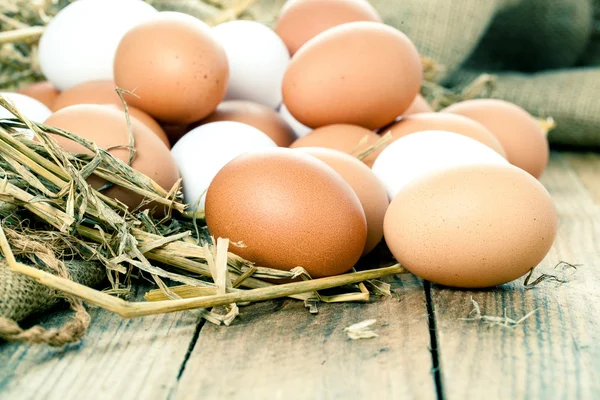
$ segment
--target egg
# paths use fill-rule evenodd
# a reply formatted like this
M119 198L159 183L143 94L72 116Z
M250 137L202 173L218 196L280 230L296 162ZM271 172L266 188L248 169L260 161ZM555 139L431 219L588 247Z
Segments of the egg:
M403 115L406 116L419 113L429 113L434 111L425 98L422 95L418 94L417 95L409 107L404 111Z
M393 199L407 184L437 170L441 170L460 165L481 164L491 164L508 165L507 160L492 149L471 138L451 132L433 130L414 133L403 137L397 140L384 149L375 161L372 169L375 175L379 178L386 188L389 198Z
M68 106L82 104L100 104L111 105L121 110L125 110L123 104L119 96L116 91L116 84L111 80L96 80L94 81L84 82L62 92L56 99L53 105L53 111L57 111ZM136 119L148 127L151 131L157 135L166 146L170 148L170 144L167 135L157 121L153 119L150 115L132 106L128 106L129 115ZM123 93L126 102L132 97Z
M129 30L157 15L158 11L145 2L137 0L79 0L66 6L50 21L41 37L39 44L39 63L44 76L61 91L83 82L100 79L113 79L113 63L116 50L120 41Z
M538 179L541 176L548 162L549 156L549 145L545 134L540 125L527 111L516 105L505 101L493 99L476 99L457 103L441 111L458 114L472 119L480 123L493 133L505 149L508 161L512 164L523 169Z
M395 258L410 271L421 278L443 285L464 288L486 288L509 282L525 274L545 257L551 247L557 231L558 218L556 209L548 192L536 179L522 170L511 165L470 165L452 168L437 172L412 182L400 191L389 206L384 222L384 234L386 242Z
M242 242L245 247L235 247L231 251L261 266L284 270L290 270L298 266L305 268L312 277L316 278L344 273L351 269L363 253L367 235L365 215L358 197L347 182L336 172L325 163L309 155L288 149L279 148L267 151L244 154L234 159L222 168L211 183L206 198L206 220L210 233L215 237L224 237L236 242Z
M299 0L301 1L288 2L282 8L276 25L275 30L285 43L289 51L293 55L308 41L318 34L331 28L345 23L361 21L381 22L381 18L373 6L366 1L356 0Z
M293 117L290 113L285 104L281 104L279 111L280 115L283 119L292 129L297 137L302 137L312 131L312 128L306 126L302 124Z
M294 55L285 74L283 82L283 100L291 114L303 124L313 128L340 123L358 125L374 130L391 122L408 108L419 91L422 79L422 68L419 55L413 43L400 31L380 23L370 22L352 22L332 28L316 36L304 45L302 49Z
M127 102L162 121L177 124L187 124L198 121L212 113L225 96L229 77L228 60L222 45L217 41L208 25L196 18L189 15L173 12L163 12L155 18L132 29L123 37L117 49L114 66L114 80L119 87L133 92L139 97L127 96Z
M312 147L319 147L333 149L356 155L374 145L382 138L372 131L362 127L348 124L335 124L317 128L305 136L298 139L290 145L291 148ZM380 154L381 150L376 151L362 161L369 166L372 166L375 159Z
M268 136L256 128L239 122L221 121L198 126L186 134L173 146L171 153L177 164L183 180L183 191L185 200L190 207L195 207L197 201L200 209L204 209L206 191L214 177L228 162L244 153L278 147Z
M257 102L275 109L281 104L282 97L281 92L282 79L290 59L289 54L284 44L274 31L259 22L243 20L236 20L223 23L213 28L213 32L217 40L223 45L229 61L229 73L230 79L226 99L239 99Z
M6 99L12 102L22 115L33 122L41 123L47 119L52 113L48 107L39 101L23 94L11 92L0 92L0 96L2 96ZM0 119L5 118L15 118L15 116L7 110L0 106ZM33 133L27 129L23 129L21 133L26 133L33 138Z
M367 235L366 244L363 251L364 256L374 249L383 237L383 221L389 202L384 186L367 166L354 157L340 151L323 148L309 147L295 149L320 159L341 175L344 179L352 188L356 194L363 208L365 214L367 225Z
M115 157L124 162L128 162L130 154L129 148L121 147L115 148L115 146L129 146L129 130L122 111L103 105L91 105L87 104L66 107L54 113L46 120L44 124L62 129L95 142L99 148L106 150ZM140 122L132 119L132 129L136 152L131 167L147 176L167 191L173 187L179 178L177 167L169 151L154 133ZM119 186L114 185L104 192L108 196L120 200L132 210L139 206L144 199L139 195ZM52 135L58 144L67 151L74 153L93 154L87 149L73 141L57 135ZM107 182L97 176L91 176L87 179L91 186L97 189L103 186Z
M487 128L475 121L463 116L446 113L431 113L421 113L404 117L394 124L388 127L384 132L391 132L392 137L392 141L413 133L429 130L441 130L460 134L471 138L489 147L504 157L507 157L503 147L498 140Z
M51 109L55 100L60 93L53 84L47 81L37 82L28 85L18 90L18 93L22 94L35 99L41 102L47 107Z
M203 124L220 121L235 121L247 124L260 130L269 136L278 146L287 147L297 138L293 130L276 111L269 107L258 103L240 100L231 100L222 102L213 113L200 122Z

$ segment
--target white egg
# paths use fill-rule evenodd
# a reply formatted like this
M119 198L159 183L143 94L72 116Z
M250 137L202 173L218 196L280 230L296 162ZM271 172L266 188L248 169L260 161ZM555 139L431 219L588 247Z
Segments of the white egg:
M304 125L295 119L291 114L283 102L280 108L279 113L284 120L292 129L298 138L306 135L312 131L313 129L309 127Z
M289 53L284 43L273 30L258 22L242 20L237 20L221 24L213 28L215 36L223 46L228 57L230 73L228 89L226 99L251 100L276 109L282 101L282 82L284 74L290 59Z
M171 153L179 168L182 179L184 198L187 204L194 207L200 196L199 209L203 209L205 200L204 193L220 169L230 161L243 153L278 147L266 134L255 128L242 123L229 121L221 121L202 125L192 130L185 135L173 146Z
M33 122L43 123L52 113L52 112L46 105L35 99L22 94L10 92L0 92L0 95L12 102L16 107L25 117ZM0 106L0 119L7 118L16 118L14 115L4 108ZM21 133L25 134L31 138L35 135L28 129L18 129Z
M408 183L432 172L460 165L479 164L508 164L507 160L489 147L471 138L451 132L433 130L414 133L403 137L395 141L385 148L377 158L374 163L372 170L386 188L390 200Z
M156 16L159 12L146 2L138 0L77 0L61 10L48 25L39 42L39 61L42 72L58 89L63 90L90 80L113 79L113 65L115 53L121 39L130 29Z

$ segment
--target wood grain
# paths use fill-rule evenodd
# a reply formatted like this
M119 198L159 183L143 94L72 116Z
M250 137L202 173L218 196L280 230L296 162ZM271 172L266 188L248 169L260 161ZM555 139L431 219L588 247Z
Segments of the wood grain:
M174 399L214 398L245 399L393 399L410 397L428 399L436 398L435 388L431 372L432 368L426 306L421 282L413 276L394 277L393 284L398 296L380 299L368 304L329 304L320 306L319 315L309 315L302 303L291 300L276 301L258 304L242 310L241 320L231 327L218 327L206 324L187 364ZM366 319L377 319L375 329L380 336L372 339L349 340L343 328Z
M553 249L535 272L555 273L553 266L560 261L583 264L567 284L546 282L531 290L524 289L522 280L489 291L459 291L433 286L431 293L433 300L443 390L446 399L493 398L541 398L548 399L581 398L591 399L600 397L600 252L600 209L589 190L594 178L587 167L572 169L567 161L579 157L553 154L551 163L542 181L553 195L560 217L559 232ZM536 313L517 328L507 328L481 323L463 321L472 309L471 297L479 303L482 313L493 316L502 316L505 309L508 317L518 319L530 311L538 309ZM595 169L596 182L600 182L600 169ZM583 169L585 176L577 174Z
M566 153L563 158L567 161L569 167L573 169L598 206L600 204L600 153Z
M49 399L72 400L87 399L165 399L176 384L180 368L193 338L198 319L190 313L180 313L130 320L126 320L103 310L95 309L91 311L93 322L87 336L80 344L69 346L64 349L55 349L45 346L14 344L0 345L0 399ZM41 321L45 326L57 326L68 318L66 311Z

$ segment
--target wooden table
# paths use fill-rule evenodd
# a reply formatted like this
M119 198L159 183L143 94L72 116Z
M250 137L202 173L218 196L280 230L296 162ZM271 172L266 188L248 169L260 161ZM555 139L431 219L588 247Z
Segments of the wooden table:
M546 281L530 291L524 288L523 279L489 291L461 291L430 285L408 274L390 279L396 295L363 304L322 304L318 315L310 315L301 302L286 300L266 302L243 308L241 316L230 328L203 322L190 312L126 320L98 309L92 309L93 324L84 342L62 349L14 344L0 344L0 399L212 399L395 399L411 397L428 399L511 398L553 399L600 398L600 154L554 153L543 181L554 197L561 218L556 244L535 273L560 273L553 268L560 260L582 265L565 285ZM535 310L531 316L514 328L467 320L474 299L485 316L506 316L516 320ZM377 338L350 341L343 328L366 319L376 319ZM68 316L60 312L42 321L47 326L62 323Z

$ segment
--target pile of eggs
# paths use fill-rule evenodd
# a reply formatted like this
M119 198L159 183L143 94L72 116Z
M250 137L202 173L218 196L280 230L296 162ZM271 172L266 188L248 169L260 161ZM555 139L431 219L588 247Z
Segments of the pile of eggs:
M121 94L129 107L137 151L132 165L169 191L181 175L185 202L192 208L204 209L210 234L243 243L235 252L258 265L287 270L301 265L315 278L345 273L384 239L395 258L415 275L443 285L471 288L490 287L514 280L538 264L548 253L557 231L557 212L549 194L538 180L548 161L548 142L538 122L520 107L500 100L480 99L465 101L435 113L420 95L422 68L418 50L404 33L382 23L377 11L365 0L289 0L281 11L274 30L256 21L230 21L212 28L192 16L171 12L159 12L140 0L79 0L64 8L48 26L39 43L39 63L48 81L7 94L30 119L62 128L92 140L124 161L130 152L114 146L128 144L128 132L122 103L114 87L125 89ZM142 199L122 188L112 188L109 194L134 209ZM74 153L86 150L57 137L58 143ZM356 156L376 144L381 145L360 160ZM103 180L90 177L91 186L101 187ZM388 132L392 141L379 141Z

